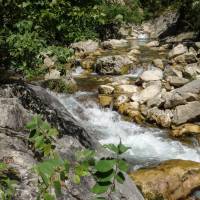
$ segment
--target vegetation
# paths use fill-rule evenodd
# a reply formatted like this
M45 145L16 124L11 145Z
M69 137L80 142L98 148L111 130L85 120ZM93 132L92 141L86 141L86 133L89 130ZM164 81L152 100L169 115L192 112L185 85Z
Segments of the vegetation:
M42 73L40 66L42 64L43 58L40 53L51 51L57 58L58 63L64 64L72 54L73 52L65 46L69 45L72 42L92 38L99 38L99 34L100 30L104 29L106 25L118 25L123 22L137 22L142 21L138 11L139 7L137 1L130 7L117 4L112 4L107 1L101 0L84 1L74 0L43 0L37 0L33 1L27 0L13 0L9 1L5 0L1 0L0 3L1 14L0 45L1 63L4 67L10 66L21 71L26 75L37 75Z
M95 151L87 149L76 152L75 156L76 160L71 163L67 160L61 158L59 154L55 150L55 140L58 133L56 129L52 128L48 122L42 120L42 117L37 115L28 123L26 127L30 132L29 137L30 147L39 161L37 165L34 167L34 171L39 175L38 184L38 189L37 200L54 200L62 196L64 191L67 187L66 180L71 181L76 184L81 184L81 178L87 176L92 176L96 180L96 184L91 189L92 193L96 194L96 199L107 200L111 200L111 195L115 190L116 182L122 184L125 180L124 172L125 174L128 169L128 165L124 159L120 158L122 154L126 152L129 148L125 146L120 142L119 145L110 144L103 146L114 154L112 157L108 157L97 159L95 155ZM15 196L14 184L15 182L8 176L9 166L2 162L0 162L0 194L3 200L10 200Z

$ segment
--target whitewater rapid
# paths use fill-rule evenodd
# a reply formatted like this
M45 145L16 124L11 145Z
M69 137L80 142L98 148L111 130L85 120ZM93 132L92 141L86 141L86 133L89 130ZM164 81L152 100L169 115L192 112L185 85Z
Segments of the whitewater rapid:
M96 132L99 136L99 140L101 144L107 144L111 143L118 144L121 137L123 143L131 148L128 153L128 156L136 163L138 167L150 164L156 162L172 159L176 159L191 160L200 162L200 148L195 147L195 148L190 147L184 144L179 141L173 140L167 137L167 133L161 129L153 128L145 128L138 125L132 122L125 121L118 113L107 108L108 109L101 108L93 99L94 94L89 92L79 92L75 94L70 96L62 95L58 96L60 101L80 124L85 127L88 127Z

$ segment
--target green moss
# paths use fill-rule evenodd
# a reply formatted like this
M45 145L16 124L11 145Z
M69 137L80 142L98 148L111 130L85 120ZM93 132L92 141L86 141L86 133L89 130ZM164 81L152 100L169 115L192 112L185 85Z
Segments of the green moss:
M46 88L48 88L53 91L59 93L70 93L70 94L75 92L77 91L77 87L76 83L72 81L68 81L64 79L56 79L54 80L48 80L42 83L42 86Z

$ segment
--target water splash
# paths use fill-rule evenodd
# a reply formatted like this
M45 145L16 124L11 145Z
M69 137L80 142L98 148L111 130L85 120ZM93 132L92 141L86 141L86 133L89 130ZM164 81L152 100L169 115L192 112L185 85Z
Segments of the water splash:
M88 100L92 98L93 93L82 92L78 92L73 96L68 97L64 96L60 96L59 99L61 102L68 110L83 126L92 128L94 130L99 134L99 138L100 143L105 144L111 143L118 144L119 142L119 138L121 138L123 143L131 148L128 153L131 159L132 159L138 164L143 163L143 165L150 163L171 159L180 159L187 160L200 161L199 148L192 148L181 143L182 142L177 141L167 138L167 134L163 131L159 129L155 128L145 128L138 125L130 122L124 121L118 113L109 109L103 109L98 106L93 100Z

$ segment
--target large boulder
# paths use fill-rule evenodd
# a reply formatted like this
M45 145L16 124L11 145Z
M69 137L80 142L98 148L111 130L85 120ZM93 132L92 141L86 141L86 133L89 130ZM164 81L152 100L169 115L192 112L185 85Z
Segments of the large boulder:
M118 39L110 39L110 40L102 42L101 44L102 48L107 49L113 49L127 46L128 45L128 41L124 39L116 40Z
M108 56L102 57L97 59L96 64L96 71L98 74L105 75L118 75L127 73L129 69L132 65L133 63L128 57L117 55L113 56Z
M139 91L138 87L134 85L120 85L115 87L115 91L113 92L120 94L131 94L135 93Z
M157 96L161 91L161 86L158 84L154 84L152 85L151 85L147 87L140 92L133 94L133 96L131 98L133 101L141 103L144 103L153 98Z
M170 31L176 24L178 20L179 16L178 12L176 11L168 11L163 13L156 18L147 22L142 25L144 30L145 31L150 33L150 37L153 38L157 38L167 36Z
M188 79L179 77L177 76L169 76L169 78L168 76L166 80L170 83L170 85L177 87L180 87L188 83L190 81Z
M162 70L158 69L153 69L155 70L149 70L145 71L141 74L140 79L144 81L157 81L162 79L163 78L163 74Z
M87 53L91 53L95 51L99 48L99 46L98 42L92 40L88 40L86 41L82 41L74 43L72 43L70 47L74 49L75 51L80 52Z
M199 99L200 89L200 80L194 80L181 87L171 91L171 92L166 93L163 97L165 103L164 106L166 108L173 108L179 105L183 105L187 103L188 102L195 101Z
M114 89L114 87L107 85L100 85L98 89L99 93L102 94L109 95L113 93Z
M187 122L196 121L200 122L200 102L198 101L193 101L195 102L190 102L184 105L177 106L174 111L173 122L175 125L179 125Z
M200 73L200 63L191 63L193 64L189 64L185 67L183 72L186 77L195 79L197 75L198 76Z
M180 44L176 46L169 52L169 58L173 58L182 54L186 53L188 51L187 47L182 44Z
M147 118L151 121L155 121L156 123L157 124L163 127L168 128L171 126L171 125L173 114L171 111L172 110L161 110L156 107L153 108L148 110L147 113Z
M15 130L19 130L24 129L25 124L30 120L32 115L21 105L19 100L16 98L0 98L0 127L5 128L7 128Z
M169 133L174 137L181 137L190 135L199 134L200 134L200 126L196 124L195 124L187 123L189 124L184 124L180 126L173 128L173 130Z
M148 169L140 169L130 174L131 178L136 182L136 184L143 194L145 199L151 200L153 199L172 200L186 199L188 195L190 195L193 191L199 187L200 183L200 163L184 160L169 160L171 161L166 161L155 167Z

